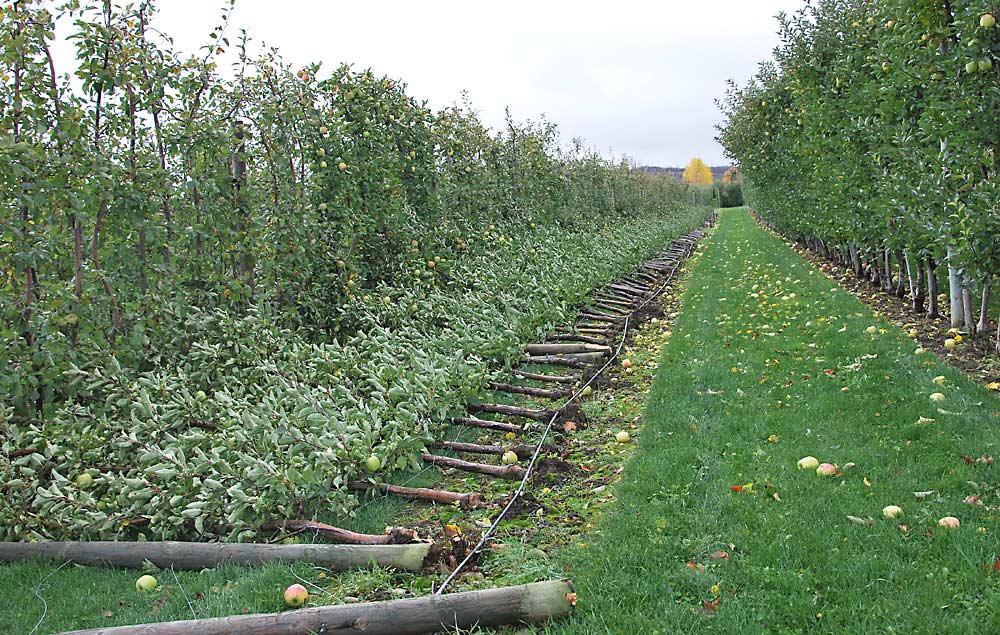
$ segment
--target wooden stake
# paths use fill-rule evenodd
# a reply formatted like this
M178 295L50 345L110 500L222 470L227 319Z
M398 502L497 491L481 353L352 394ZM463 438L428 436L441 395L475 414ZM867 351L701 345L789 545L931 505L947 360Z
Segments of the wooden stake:
M483 474L507 480L522 480L527 471L518 465L506 465L500 466L471 462L451 457L427 454L421 454L422 461L467 472Z
M383 483L373 485L363 481L353 481L348 484L349 489L360 491L366 491L370 489L377 489L388 494L397 495L406 498L418 500L424 500L448 504L458 503L462 508L473 509L481 505L481 495L477 493L459 493L423 488L415 488L391 485Z
M276 562L290 563L303 561L337 570L363 569L374 563L403 570L419 570L430 548L429 542L406 545L346 545L304 544L282 545L234 543L203 543L168 541L162 542L94 542L40 542L36 543L0 542L0 563L39 558L45 558L87 565L107 564L120 567L141 568L146 560L159 567L192 570L210 568L229 563L252 565Z
M239 615L225 617L73 631L61 635L300 635L307 633L322 633L326 635L343 635L363 633L370 635L422 635L457 629L487 628L511 624L537 623L571 614L577 598L569 580L554 580L517 586L369 603L345 604L313 607L273 614Z

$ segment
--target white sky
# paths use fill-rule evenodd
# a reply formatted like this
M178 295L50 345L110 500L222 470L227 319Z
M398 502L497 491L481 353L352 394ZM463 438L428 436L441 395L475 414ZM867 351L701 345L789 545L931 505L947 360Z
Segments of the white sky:
M505 0L501 2L364 0L349 2L330 0L238 0L227 34L234 43L243 27L255 43L278 47L286 60L297 65L320 60L328 73L343 61L405 81L410 95L437 109L457 101L465 89L487 125L500 126L508 105L516 120L534 119L543 114L558 126L564 142L578 136L606 155L628 155L642 165L683 166L695 155L712 165L727 163L714 139L714 125L722 118L713 100L722 96L727 78L744 84L777 43L775 13L802 8L803 0L650 0L586 1ZM218 22L223 0L159 0L154 26L174 37L176 48L190 54L208 42L208 35Z

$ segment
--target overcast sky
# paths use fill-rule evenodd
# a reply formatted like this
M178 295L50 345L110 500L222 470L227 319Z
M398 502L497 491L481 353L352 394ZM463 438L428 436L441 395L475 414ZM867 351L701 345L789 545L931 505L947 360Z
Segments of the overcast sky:
M342 61L405 81L409 94L438 109L456 102L464 89L488 125L502 125L505 106L520 120L544 116L557 125L564 140L580 137L606 155L628 155L642 165L683 166L695 155L712 165L726 163L713 126L721 119L714 101L723 94L727 78L744 84L777 43L775 15L780 11L792 12L804 5L803 0L733 0L585 1L507 0L503 2L439 1L238 0L227 34L233 42L244 27L255 42L278 47L285 58L295 64L321 61L328 73ZM222 0L160 0L154 25L175 38L175 47L184 52L195 52L218 22Z

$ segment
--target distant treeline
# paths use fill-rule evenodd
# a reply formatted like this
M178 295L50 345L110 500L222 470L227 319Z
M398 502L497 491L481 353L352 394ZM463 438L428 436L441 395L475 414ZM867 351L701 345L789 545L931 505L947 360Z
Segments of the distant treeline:
M669 174L679 180L681 180L685 167L640 166L637 170L652 174ZM726 165L722 166L711 166L711 170L713 174L714 180L719 181L725 172L731 166Z

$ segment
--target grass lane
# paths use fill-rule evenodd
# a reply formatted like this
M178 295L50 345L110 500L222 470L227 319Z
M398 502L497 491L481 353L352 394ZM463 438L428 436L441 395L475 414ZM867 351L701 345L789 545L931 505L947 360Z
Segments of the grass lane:
M991 457L998 455L1000 400L931 354L917 354L914 342L809 266L781 241L758 228L743 209L723 212L718 229L694 270L681 315L664 355L639 440L640 447L597 534L565 555L566 571L578 586L580 603L574 619L549 627L551 633L937 633L1000 633L1000 572L996 572L1000 475ZM825 478L795 465L807 454L839 466L838 476ZM900 505L904 514L893 521L882 516L884 505ZM962 526L949 530L937 526L941 516L957 516Z

